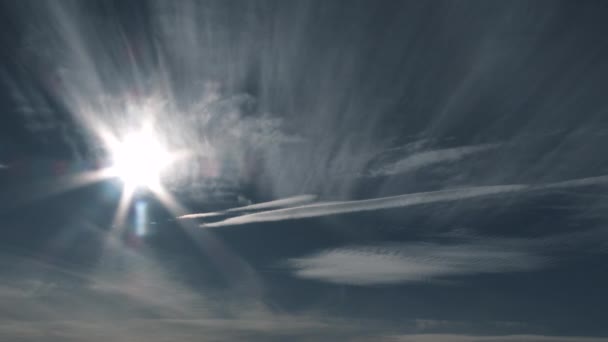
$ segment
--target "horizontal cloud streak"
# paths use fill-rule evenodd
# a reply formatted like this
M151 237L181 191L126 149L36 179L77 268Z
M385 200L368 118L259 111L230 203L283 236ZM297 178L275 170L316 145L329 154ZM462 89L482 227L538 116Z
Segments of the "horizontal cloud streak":
M406 157L391 164L382 166L369 171L369 176L385 176L408 172L431 165L444 162L453 162L475 153L481 152L498 147L500 145L494 144L486 144L482 145L477 145L451 148L434 150L417 153Z
M535 185L518 184L490 186L483 186L453 189L409 194L373 199L335 202L321 203L285 209L274 210L234 217L218 222L202 224L202 227L215 227L262 222L267 222L316 217L330 215L366 211L394 208L433 203L453 201L501 194L514 193L530 190L546 190L608 183L608 176L600 176L560 182Z
M484 273L493 273L527 271L539 268L545 263L544 258L534 255L523 250L500 245L497 241L482 243L471 243L456 245L445 245L422 243L407 244L400 246L386 246L343 248L325 251L307 257L290 259L287 264L294 269L294 273L297 277L324 281L332 283L358 285L386 284L423 281L448 276Z
M286 209L275 210L241 216L214 223L204 224L205 227L218 227L228 225L244 224L258 222L279 221L289 219L294 219L323 216L327 215L374 210L401 207L422 204L456 200L524 190L527 186L523 185L509 185L505 186L491 186L452 190L446 190L430 192L409 194L389 197L365 200L334 202L309 205Z
M204 218L222 216L226 214L223 212L209 212L207 213L200 213L183 215L178 217L178 219L189 219Z
M317 196L316 195L304 194L306 195L301 195L272 201L254 204L236 208L228 209L227 212L237 212L255 210L274 208L285 207L312 202L316 200Z
M608 342L608 338L600 337L565 336L528 335L514 335L492 336L466 335L464 334L414 334L410 335L404 335L387 337L385 341L406 342Z
M312 202L318 197L314 195L305 194L305 195L294 196L277 200L249 205L241 207L233 208L224 211L216 212L203 213L183 215L177 218L182 219L186 219L203 218L221 216L230 213L252 211L266 209L270 209L293 206L302 204Z

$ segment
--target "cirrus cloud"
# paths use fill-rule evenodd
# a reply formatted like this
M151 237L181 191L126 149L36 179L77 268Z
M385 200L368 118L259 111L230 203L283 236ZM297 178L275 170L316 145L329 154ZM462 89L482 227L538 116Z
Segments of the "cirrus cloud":
M325 251L304 257L288 259L287 265L293 269L296 277L319 280L339 284L362 285L389 284L432 280L445 277L471 274L528 271L536 269L544 265L547 261L544 257L533 254L525 250L501 244L500 240L471 243L455 245L445 245L430 243L412 243L399 246L390 245L380 246L348 247Z

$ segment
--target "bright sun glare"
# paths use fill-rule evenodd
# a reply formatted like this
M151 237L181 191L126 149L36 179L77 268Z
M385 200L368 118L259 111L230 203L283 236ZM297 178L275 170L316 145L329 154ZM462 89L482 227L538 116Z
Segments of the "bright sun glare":
M112 168L114 174L122 180L127 187L138 188L152 188L158 185L164 168L169 164L170 160L169 154L156 138L152 132L144 130L139 132L128 135L125 139L116 144L111 151L113 164Z

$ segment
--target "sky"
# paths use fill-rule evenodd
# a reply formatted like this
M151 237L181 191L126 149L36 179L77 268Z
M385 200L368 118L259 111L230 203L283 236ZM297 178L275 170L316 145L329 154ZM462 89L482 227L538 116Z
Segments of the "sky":
M0 341L284 341L591 342L608 341L608 268L608 154L608 101L604 93L608 85L607 4L601 1L159 1L30 1L0 1Z

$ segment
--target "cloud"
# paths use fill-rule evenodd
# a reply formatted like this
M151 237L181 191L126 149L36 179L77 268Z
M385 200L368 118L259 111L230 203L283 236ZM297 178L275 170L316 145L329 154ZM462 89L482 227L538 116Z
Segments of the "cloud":
M547 261L542 257L530 253L522 249L501 245L499 240L454 245L444 245L428 243L414 243L397 246L348 247L325 251L305 257L289 259L286 264L293 269L296 277L320 280L332 283L358 285L390 284L397 283L426 281L444 277L472 274L528 271L540 268Z
M501 145L495 144L483 144L481 145L475 145L427 151L418 153L411 155L392 163L375 168L369 171L368 175L373 177L378 176L386 176L413 171L417 169L436 164L446 162L454 162L473 154L496 148Z
M206 218L213 217L222 216L226 214L225 212L210 212L206 213L200 213L183 215L178 217L178 219L189 219L202 218Z
M281 209L245 215L224 220L219 222L203 224L202 227L217 227L258 222L280 221L288 219L296 219L346 213L402 207L423 204L457 200L520 191L525 189L529 186L523 185L507 185L505 186L492 186L474 187L462 189L435 191L364 200L327 202L285 209Z
M502 273L531 271L550 266L565 253L584 250L589 253L606 253L607 249L605 242L607 232L603 227L593 229L556 234L544 237L524 238L484 237L456 231L435 235L443 243L415 242L397 245L388 244L346 247L325 250L302 257L289 259L283 264L292 269L296 277L323 281L336 284L367 285L407 283L429 281L443 281L450 277L490 273Z
M328 334L335 333L335 328L329 323L325 323L306 317L277 317L273 319L262 317L255 319L206 318L200 319L144 319L138 318L124 319L119 322L110 318L101 319L96 321L86 320L53 320L32 322L16 321L5 321L0 328L0 337L4 340L35 341L43 340L48 341L86 341L90 342L111 340L120 341L213 341L254 340L267 340L272 337L303 337L318 334Z
M92 272L72 270L50 264L47 258L32 260L28 258L0 258L0 276L4 281L0 289L0 296L4 305L0 307L0 340L15 341L84 341L91 342L112 340L123 341L232 341L237 340L260 341L279 340L302 341L409 341L441 340L437 339L423 339L427 336L470 336L466 335L402 335L411 331L432 330L436 328L469 327L466 323L444 321L416 320L408 323L401 320L398 327L379 319L364 319L332 316L323 311L308 311L292 313L272 308L256 296L243 296L230 292L224 292L205 287L192 288L175 276L172 270L164 268L153 256L127 252L121 248L112 248ZM428 244L412 244L405 246L385 246L352 248L362 254L382 254L387 258L425 253L427 259L449 259L452 267L458 267L458 260L475 263L474 258L462 256L473 254L476 258L489 260L499 269L518 269L535 262L535 257L503 246L507 243L487 241L450 247ZM471 266L478 271L488 272L489 262L478 261L481 266ZM528 341L523 339L504 342Z
M267 202L266 202L249 205L237 208L233 208L226 211L231 212L235 212L256 210L263 209L275 208L280 207L287 207L299 204L307 203L316 200L317 196L313 195L306 194L304 195L295 196Z
M608 176L599 176L559 182L535 185L519 184L471 187L416 193L381 198L362 200L327 202L308 205L291 208L274 210L244 215L226 219L222 221L202 224L201 227L217 227L262 222L280 221L285 220L307 218L356 212L386 209L433 203L454 201L496 195L520 192L530 190L549 190L608 183Z
M406 335L386 337L385 341L406 342L607 342L608 338L602 337L564 336L530 335L515 335L493 336L465 335L466 334L414 334L410 335Z
M229 213L235 213L242 212L259 210L264 209L270 209L293 206L306 203L313 202L317 197L316 195L312 195L304 194L306 195L301 195L260 203L234 208L232 208L222 212L214 212L194 214L183 215L177 218L182 219L186 219L203 218L221 216L225 215Z
M152 257L128 252L121 248L111 250L107 258L103 258L93 270L75 270L53 265L47 258L33 259L29 257L0 256L0 276L3 280L0 290L1 305L0 310L0 340L5 341L96 341L214 341L257 340L303 338L313 339L317 336L355 335L363 329L345 323L345 321L309 313L292 314L271 309L256 295L249 294L244 296L233 291L191 287L160 265Z

